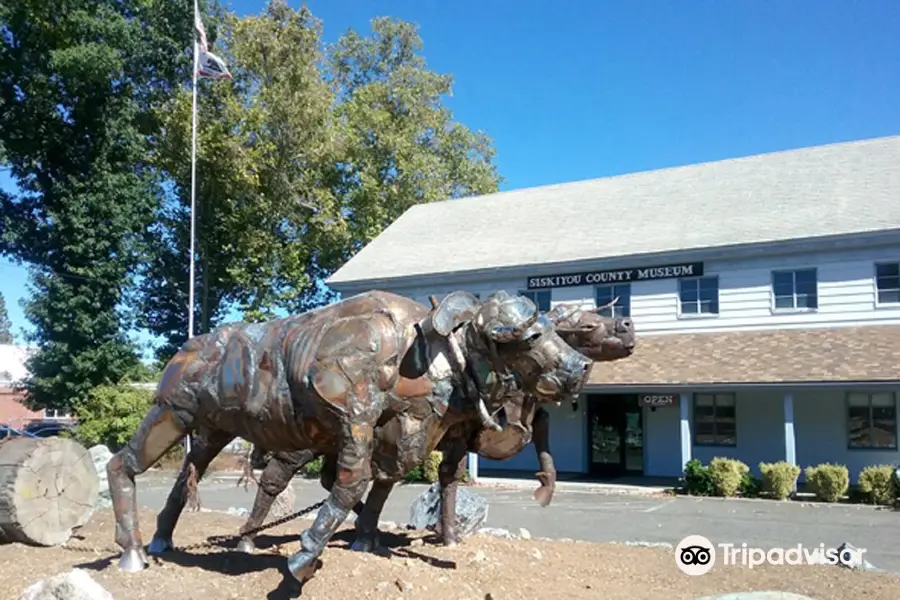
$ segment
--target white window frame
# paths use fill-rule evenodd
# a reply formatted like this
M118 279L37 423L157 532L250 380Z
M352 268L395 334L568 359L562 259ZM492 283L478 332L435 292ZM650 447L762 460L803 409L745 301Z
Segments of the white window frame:
M891 292L895 292L900 291L900 288L890 288L880 289L878 282L878 268L881 266L897 265L900 269L900 261L877 261L873 267L873 282L875 298L875 306L879 308L896 308L900 307L900 302L882 302L880 299L880 293L884 291Z
M770 273L770 311L775 314L798 313L814 313L819 310L820 300L818 285L818 271L817 267L794 267L796 268L772 269ZM816 305L814 308L806 307L798 307L797 302L797 272L813 271L815 279L815 289ZM789 272L792 276L793 290L792 288L793 307L776 307L776 301L775 280L776 274L783 274Z
M594 299L595 307L599 307L606 303L600 303L597 298L599 290L613 289L613 293L610 298L610 301L618 297L619 299L611 312L611 317L624 318L631 318L632 314L631 308L632 294L632 290L631 283L616 283L614 284L600 285L594 287ZM621 303L622 297L627 295L627 310L627 315L620 310L624 307ZM615 294L615 288L627 288L627 294Z
M719 279L719 275L707 275L703 276L678 279L677 303L678 319L701 319L718 318L721 312ZM701 280L715 280L716 297L715 302L716 312L712 313L707 313L699 312L700 304L701 306L699 289ZM691 312L685 313L683 309L681 286L685 283L693 283L697 289L698 300L696 304L698 309L696 313Z

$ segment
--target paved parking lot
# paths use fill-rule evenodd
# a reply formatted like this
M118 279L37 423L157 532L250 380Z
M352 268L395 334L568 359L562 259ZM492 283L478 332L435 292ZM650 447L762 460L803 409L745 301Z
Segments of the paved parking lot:
M732 543L764 548L819 545L834 546L847 542L867 550L866 558L877 567L900 572L900 512L855 505L836 505L758 500L729 500L706 498L625 496L569 489L558 489L551 506L542 508L533 501L530 489L511 489L476 487L470 489L488 498L490 505L487 525L515 531L522 526L538 537L579 539L590 541L636 541L676 543L689 534L703 535L715 543ZM254 485L247 491L235 486L236 480L211 480L200 485L201 504L208 509L251 508L255 493ZM422 485L401 485L396 487L386 506L382 519L403 523L409 521L409 505L426 487ZM171 486L171 479L149 474L138 479L138 498L141 505L157 509L162 506ZM299 479L294 482L297 510L322 499L325 493L318 483Z

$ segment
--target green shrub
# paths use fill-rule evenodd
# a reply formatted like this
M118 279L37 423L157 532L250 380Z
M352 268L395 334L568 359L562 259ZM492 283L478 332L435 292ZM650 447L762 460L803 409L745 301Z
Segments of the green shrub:
M880 505L892 505L897 495L897 491L895 485L894 473L895 469L892 465L875 465L866 467L860 474L858 480L858 487L868 502Z
M813 467L807 467L805 471L806 482L815 495L817 499L826 502L838 502L849 489L849 473L846 466L827 463L823 463Z
M310 478L319 478L321 474L323 466L323 458L320 456L314 459L310 462L305 465L302 470L305 477Z
M715 488L712 476L708 467L704 466L699 459L692 459L685 464L684 475L683 479L685 491L690 495L699 496L712 496L715 492Z
M429 483L437 482L439 478L439 468L443 458L442 452L438 451L432 451L426 459L423 468L423 473L425 480Z
M780 461L773 463L768 463L760 462L759 467L763 477L763 488L775 498L781 500L789 498L793 492L794 486L800 474L800 467L784 461Z
M744 463L738 460L721 457L714 457L710 463L709 468L717 494L722 496L729 497L735 496L739 489L744 476L749 473L749 467Z
M411 470L404 475L403 481L407 483L419 483L425 481L424 471L422 466L416 466Z
M102 444L106 446L114 453L128 442L135 432L154 401L154 391L122 385L120 386L103 386L92 389L87 398L75 404L73 411L77 421L75 436L78 441L87 447Z
M739 492L740 496L747 498L754 498L759 496L763 486L763 482L759 479L753 476L748 472L742 476L738 492Z

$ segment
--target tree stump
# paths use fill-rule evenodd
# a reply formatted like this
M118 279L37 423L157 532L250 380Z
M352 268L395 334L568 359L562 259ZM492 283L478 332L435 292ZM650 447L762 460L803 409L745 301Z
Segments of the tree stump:
M55 546L67 543L74 529L86 523L93 511L98 498L99 478L88 450L73 440L61 437L39 438L18 437L7 440L0 444L0 539L44 546Z

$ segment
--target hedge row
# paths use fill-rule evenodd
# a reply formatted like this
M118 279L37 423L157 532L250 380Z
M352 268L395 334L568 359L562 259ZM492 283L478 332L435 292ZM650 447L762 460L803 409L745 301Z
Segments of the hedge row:
M714 457L706 467L697 459L693 459L686 464L682 490L691 495L731 497L735 496L754 497L763 494L781 500L789 498L800 474L800 467L783 461L758 464L762 479L757 479L750 475L748 465L736 459ZM851 496L858 495L863 501L874 504L887 505L893 504L900 490L895 474L895 467L891 465L873 465L865 468L860 474L858 483ZM806 483L817 499L824 502L837 502L851 491L848 468L841 464L823 463L805 468Z

